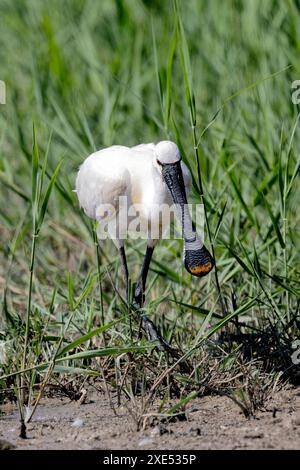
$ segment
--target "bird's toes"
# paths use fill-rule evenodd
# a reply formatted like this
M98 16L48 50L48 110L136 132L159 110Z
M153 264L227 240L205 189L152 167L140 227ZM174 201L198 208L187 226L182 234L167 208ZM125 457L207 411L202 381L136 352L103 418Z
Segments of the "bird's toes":
M142 321L143 327L146 332L149 341L152 342L156 342L157 344L157 348L162 351L166 351L170 353L172 356L176 357L177 355L177 351L173 348L170 345L159 333L157 328L155 325L148 317L144 316Z

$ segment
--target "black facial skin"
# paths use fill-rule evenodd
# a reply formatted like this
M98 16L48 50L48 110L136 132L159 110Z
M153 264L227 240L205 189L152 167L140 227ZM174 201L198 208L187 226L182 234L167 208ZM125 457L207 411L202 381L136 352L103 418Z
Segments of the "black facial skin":
M186 231L184 206L187 204L187 200L184 181L180 161L169 164L161 164L158 160L158 164L162 167L162 176L168 188L174 203L175 204L180 207L181 211L180 210L181 221L184 239L184 261L185 269L191 274L197 277L202 277L209 273L213 269L214 261L211 255L205 246L203 245L201 249L193 250L186 249L186 244L195 240L197 236L194 224L187 219L187 223L192 224L189 233L192 233L192 237L187 238Z

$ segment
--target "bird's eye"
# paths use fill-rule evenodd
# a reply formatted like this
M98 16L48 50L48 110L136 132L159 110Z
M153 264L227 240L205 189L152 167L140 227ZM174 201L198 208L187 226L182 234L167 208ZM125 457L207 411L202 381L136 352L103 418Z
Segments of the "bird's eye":
M158 159L156 160L158 165L160 166L164 166L163 165Z

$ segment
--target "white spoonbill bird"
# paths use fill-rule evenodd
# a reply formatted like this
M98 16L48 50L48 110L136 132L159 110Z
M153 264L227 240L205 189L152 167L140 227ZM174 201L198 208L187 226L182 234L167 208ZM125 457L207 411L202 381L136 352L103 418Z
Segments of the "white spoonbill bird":
M129 209L133 206L138 206L138 216L142 225L148 222L151 227L147 236L147 248L139 279L136 286L133 298L133 306L138 309L143 307L146 280L153 252L157 239L153 238L152 233L162 233L168 221L160 218L158 212L153 211L153 207L158 207L162 205L175 206L177 216L181 223L184 242L183 262L186 269L190 274L199 277L206 275L211 271L214 265L214 260L198 235L187 207L186 191L191 183L191 176L187 167L181 160L180 152L176 144L170 141L162 141L157 144L141 144L130 148L125 146L115 145L96 152L87 157L79 169L76 181L76 190L80 205L89 217L106 223L108 233L114 240L119 250L125 278L126 292L128 301L129 277L124 246L124 241L130 220ZM167 344L158 334L152 322L143 316L143 322L150 339L159 339L162 346ZM112 212L106 211L107 206L113 208Z

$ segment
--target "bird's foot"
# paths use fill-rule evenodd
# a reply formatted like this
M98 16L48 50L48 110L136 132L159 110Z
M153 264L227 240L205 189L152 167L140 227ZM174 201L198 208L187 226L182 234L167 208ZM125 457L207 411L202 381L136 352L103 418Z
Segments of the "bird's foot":
M158 349L162 351L166 351L174 357L180 357L177 351L169 345L169 344L159 333L157 328L153 322L145 315L143 315L141 324L147 335L148 340L151 342L156 342ZM132 306L134 310L138 311L142 309L144 302L145 298L142 284L140 281L136 286L132 302Z
M148 317L144 315L142 319L142 325L147 334L148 340L151 342L157 342L157 346L159 350L169 352L172 356L177 357L178 353L175 349L171 347L167 341L160 335L155 325Z

